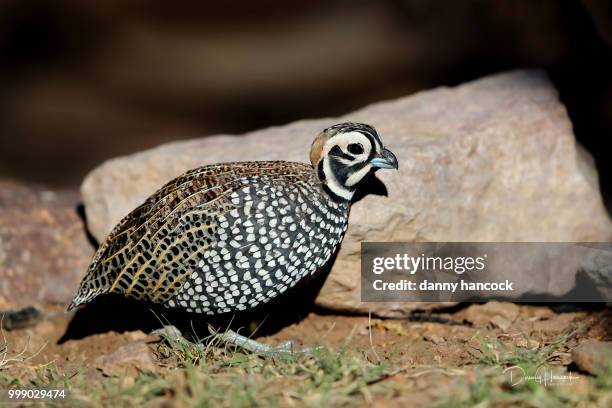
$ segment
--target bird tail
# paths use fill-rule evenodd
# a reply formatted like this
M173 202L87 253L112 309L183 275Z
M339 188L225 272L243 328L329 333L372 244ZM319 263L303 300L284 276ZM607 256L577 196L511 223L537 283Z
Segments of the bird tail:
M69 306L68 305L67 311L71 311L79 306L89 303L100 294L106 293L110 290L108 288L95 285L91 278L87 275L81 283L77 292Z

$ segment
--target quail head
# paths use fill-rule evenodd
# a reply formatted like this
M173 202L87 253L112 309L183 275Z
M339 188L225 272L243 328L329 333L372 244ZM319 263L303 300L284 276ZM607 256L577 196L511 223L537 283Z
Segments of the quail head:
M117 293L140 300L160 303L167 307L211 315L250 310L281 295L303 280L322 270L339 246L347 229L351 200L360 183L367 174L378 168L398 168L397 158L383 144L375 129L361 123L341 123L326 129L317 136L311 147L309 164L280 161L243 162L208 165L189 171L166 184L124 218L112 231L99 248L68 310L108 293Z

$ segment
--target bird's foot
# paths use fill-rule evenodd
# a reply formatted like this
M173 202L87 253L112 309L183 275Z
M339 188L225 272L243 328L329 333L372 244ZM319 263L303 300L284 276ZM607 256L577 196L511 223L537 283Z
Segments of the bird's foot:
M188 342L183 336L179 329L172 325L166 325L161 328L152 331L152 333L160 336L170 341L175 342Z
M297 348L294 341L289 340L276 346L271 346L254 340L240 334L232 330L228 330L223 333L219 333L209 325L209 330L211 334L223 342L260 355L265 358L278 359L290 359L298 356L313 355L320 347Z
M222 343L229 344L259 355L265 358L286 360L301 356L311 356L322 348L318 346L303 348L298 348L295 341L289 340L276 346L271 346L254 340L240 334L232 330L228 330L222 333L209 326L208 328L211 334ZM167 325L152 332L152 334L157 334L164 338L171 343L183 343L181 342L191 343L185 339L179 329L172 325Z

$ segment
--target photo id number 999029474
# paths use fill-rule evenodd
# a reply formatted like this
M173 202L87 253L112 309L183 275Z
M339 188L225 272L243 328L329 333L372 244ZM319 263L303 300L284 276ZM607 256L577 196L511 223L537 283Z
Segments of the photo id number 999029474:
M69 394L68 390L64 388L48 389L26 388L9 388L0 392L0 401L35 401L64 400L68 398Z

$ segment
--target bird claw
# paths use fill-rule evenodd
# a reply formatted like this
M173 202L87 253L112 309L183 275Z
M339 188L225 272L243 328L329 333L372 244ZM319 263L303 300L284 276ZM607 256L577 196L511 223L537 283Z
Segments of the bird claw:
M218 338L225 343L230 344L259 355L265 358L276 359L290 359L299 356L314 354L321 347L311 347L300 349L295 349L295 342L291 340L286 341L276 346L272 346L255 341L232 330L220 333L209 325L209 330L213 336Z
M301 356L308 356L312 357L316 351L322 348L319 346L302 348L300 349L296 349L296 341L289 340L276 346L271 346L259 343L267 349L260 352L260 354L265 358L285 360L295 358Z
M180 330L173 325L166 325L161 328L152 331L152 333L163 337L171 341L187 341L183 336Z

